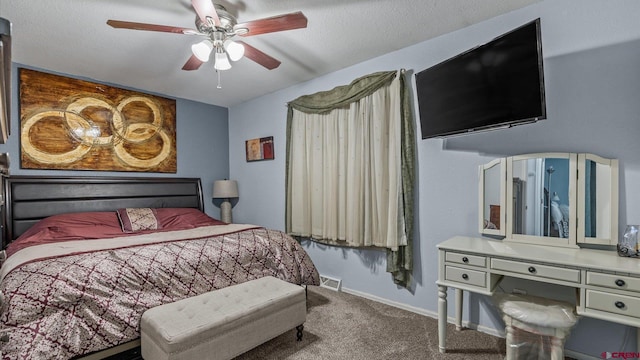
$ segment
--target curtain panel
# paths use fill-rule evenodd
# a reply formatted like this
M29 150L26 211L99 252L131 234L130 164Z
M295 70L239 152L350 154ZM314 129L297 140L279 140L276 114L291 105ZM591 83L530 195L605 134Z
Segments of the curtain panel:
M403 70L374 73L357 79L348 85L337 87L332 90L300 97L288 104L286 171L286 231L294 236L305 237L327 244L357 247L377 247L387 249L387 271L391 272L395 283L408 287L412 268L413 190L415 175L415 134Z

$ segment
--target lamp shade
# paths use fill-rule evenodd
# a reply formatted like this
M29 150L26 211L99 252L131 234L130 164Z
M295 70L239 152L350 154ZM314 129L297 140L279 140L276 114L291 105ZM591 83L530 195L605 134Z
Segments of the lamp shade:
M231 65L225 52L220 51L215 53L215 61L214 68L217 70L227 70L231 69Z
M206 39L196 44L193 44L191 48L192 48L192 52L199 60L203 62L207 62L214 47L213 43L210 40Z
M228 39L223 43L224 47L227 52L229 57L231 61L236 61L240 60L243 56L245 50L243 45L239 43L235 42L230 39Z
M237 181L233 180L218 180L214 182L213 189L213 198L235 198L239 197L238 190Z
M10 164L10 162L9 153L0 153L0 172L8 171Z

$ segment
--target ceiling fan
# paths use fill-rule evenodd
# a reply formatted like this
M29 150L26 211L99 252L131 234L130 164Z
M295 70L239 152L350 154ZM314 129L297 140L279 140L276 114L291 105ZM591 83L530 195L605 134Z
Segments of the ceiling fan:
M231 64L228 60L237 61L244 56L270 70L277 68L281 62L250 45L242 41L237 40L236 37L244 37L307 27L307 19L302 12L296 12L240 23L222 5L213 4L211 0L192 0L191 3L197 15L195 21L196 29L114 20L108 20L107 24L115 28L176 33L180 34L206 36L204 40L192 45L192 54L182 68L184 70L196 70L214 54L214 68L219 71L231 69Z

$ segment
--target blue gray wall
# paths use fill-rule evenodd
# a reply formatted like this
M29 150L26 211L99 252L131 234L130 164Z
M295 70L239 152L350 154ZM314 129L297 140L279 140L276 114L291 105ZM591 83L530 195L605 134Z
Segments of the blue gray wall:
M234 210L234 221L252 223L279 229L284 228L284 167L286 102L300 96L346 84L357 77L377 71L404 68L413 74L539 17L541 18L547 99L548 119L535 124L442 140L438 139L417 140L418 166L414 286L409 290L396 287L387 273L384 252L330 247L310 242L304 244L321 273L342 279L345 288L435 316L437 310L437 261L436 244L456 235L477 236L477 167L500 155L512 155L530 152L555 151L587 152L620 159L620 227L640 221L640 202L634 200L634 189L640 188L640 100L640 29L636 20L640 17L640 2L633 0L602 1L598 0L546 0L539 3L429 41L397 51L233 107L229 109L230 176L239 181L240 199ZM636 329L599 320L581 319L565 348L597 359L603 351L634 351ZM465 318L488 331L497 331L502 325L490 300L484 296L466 295ZM250 163L245 162L244 140L274 135L276 160ZM539 287L534 290L562 297L571 289L519 282L518 287ZM503 287L514 286L507 281Z
M13 175L85 176L176 177L197 177L201 178L205 202L205 210L209 215L219 218L219 210L211 200L213 180L229 178L229 159L228 112L227 108L205 104L183 99L176 99L176 132L177 154L177 174L136 172L75 171L49 170L32 170L20 168L19 119L18 78L17 67L28 67L13 63L12 72L11 134L6 144L0 145L0 152L9 152L11 161L9 172ZM50 72L45 69L34 69L39 71ZM106 84L117 87L122 87L115 84ZM57 74L65 76L75 77L71 75Z

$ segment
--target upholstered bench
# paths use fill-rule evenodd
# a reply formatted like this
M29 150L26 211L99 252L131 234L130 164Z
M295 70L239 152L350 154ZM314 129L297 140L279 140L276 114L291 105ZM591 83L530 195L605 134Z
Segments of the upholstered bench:
M230 359L251 349L293 328L297 328L297 338L301 341L303 325L306 319L306 298L304 288L278 279L274 277L269 276L149 309L145 311L141 319L141 345L143 358L147 360L202 359Z

